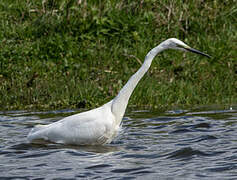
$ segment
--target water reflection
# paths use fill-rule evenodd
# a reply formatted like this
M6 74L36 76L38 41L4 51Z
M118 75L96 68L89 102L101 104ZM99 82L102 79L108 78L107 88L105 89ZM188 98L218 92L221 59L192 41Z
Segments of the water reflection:
M64 178L79 179L83 178L90 179L156 179L237 179L237 143L236 139L237 135L237 105L230 108L216 106L214 107L203 107L193 110L173 110L162 113L157 113L146 111L129 111L123 121L123 130L119 135L111 144L103 146L72 146L43 142L32 144L27 143L26 137L32 126L39 124L49 124L76 112L71 110L67 110L44 112L32 112L22 111L0 112L0 179L66 179Z

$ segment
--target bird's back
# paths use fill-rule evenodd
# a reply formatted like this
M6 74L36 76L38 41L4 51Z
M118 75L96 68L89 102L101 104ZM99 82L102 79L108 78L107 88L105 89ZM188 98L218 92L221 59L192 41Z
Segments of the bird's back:
M115 118L111 111L110 104L112 103L108 103L95 109L67 117L57 122L47 125L38 125L34 127L31 131L28 136L28 140L31 142L40 139L46 140L58 143L71 144L104 144L109 142L113 139L111 138L117 133L114 131L118 131L118 127L115 122Z

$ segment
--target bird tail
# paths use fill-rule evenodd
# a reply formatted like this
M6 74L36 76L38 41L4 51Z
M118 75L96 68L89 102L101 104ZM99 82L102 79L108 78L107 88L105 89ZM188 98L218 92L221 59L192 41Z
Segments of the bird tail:
M46 129L44 128L48 125L37 125L33 128L32 129L28 135L27 138L28 141L31 142L35 139L39 138L39 137L41 130Z

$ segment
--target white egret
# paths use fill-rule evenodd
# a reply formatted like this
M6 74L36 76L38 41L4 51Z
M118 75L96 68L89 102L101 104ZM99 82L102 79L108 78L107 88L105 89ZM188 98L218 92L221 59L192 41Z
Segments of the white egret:
M202 55L207 57L211 57L210 56L192 48L191 48L180 40L173 38L171 38L166 40L148 52L145 58L144 62L137 72L131 77L125 85L120 91L116 97L107 103L95 109L70 116L58 121L48 125L36 125L30 132L28 136L29 143L30 142L41 139L57 143L69 144L82 145L94 145L110 143L117 134L120 128L121 122L127 106L130 97L134 89L140 80L148 70L151 64L154 57L159 53L167 49L176 49L184 51L188 51Z

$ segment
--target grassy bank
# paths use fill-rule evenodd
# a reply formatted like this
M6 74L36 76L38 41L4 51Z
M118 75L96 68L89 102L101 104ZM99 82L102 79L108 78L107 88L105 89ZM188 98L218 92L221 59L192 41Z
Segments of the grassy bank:
M166 106L208 104L229 104L237 102L237 51L236 47L237 35L236 21L237 13L237 7L233 0L219 1L165 1L148 0L142 1L133 0L129 1L101 0L97 2L82 0L37 0L33 1L1 0L0 6L0 109L24 109L41 108L45 109L64 108L89 108L99 106L113 98L134 72L138 69L146 54L149 50L162 41L170 37L175 37L185 41L188 45L211 55L211 60L192 54L169 50L156 57L149 71L136 88L130 100L129 105L144 106L150 108L158 108Z

